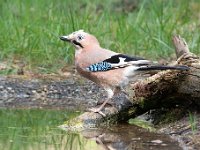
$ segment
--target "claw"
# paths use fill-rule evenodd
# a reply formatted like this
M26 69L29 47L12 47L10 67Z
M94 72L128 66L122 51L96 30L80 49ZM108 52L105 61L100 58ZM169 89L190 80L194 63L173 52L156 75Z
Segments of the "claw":
M102 109L96 108L92 108L88 109L88 110L95 113L98 113L104 117L107 116L100 110Z

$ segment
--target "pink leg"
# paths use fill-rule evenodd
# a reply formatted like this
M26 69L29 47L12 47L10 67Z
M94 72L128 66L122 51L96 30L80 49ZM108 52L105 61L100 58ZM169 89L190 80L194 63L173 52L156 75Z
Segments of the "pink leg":
M104 107L106 104L110 99L108 99L104 101L102 105L98 108L90 108L89 111L93 112L98 113L105 117L106 115L102 112L101 111Z
M102 105L98 108L90 108L89 111L93 112L98 113L105 117L106 115L102 112L101 111L110 99L113 97L114 93L111 88L110 88L106 89L106 90L108 94L108 99L104 101Z

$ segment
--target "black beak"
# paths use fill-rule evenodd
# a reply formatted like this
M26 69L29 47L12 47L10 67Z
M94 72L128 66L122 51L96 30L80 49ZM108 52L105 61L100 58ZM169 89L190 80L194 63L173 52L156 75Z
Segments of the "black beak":
M70 41L67 36L62 36L59 38L63 41L65 41L70 42Z

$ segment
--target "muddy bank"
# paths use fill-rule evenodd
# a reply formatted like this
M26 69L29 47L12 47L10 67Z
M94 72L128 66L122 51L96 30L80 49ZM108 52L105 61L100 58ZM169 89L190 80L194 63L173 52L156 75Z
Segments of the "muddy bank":
M0 107L12 107L21 108L25 107L36 108L66 108L71 110L75 110L79 109L84 110L88 107L94 106L100 98L104 97L103 90L90 81L80 78L75 78L72 76L65 79L61 78L46 78L36 79L24 78L21 76L17 77L0 77Z

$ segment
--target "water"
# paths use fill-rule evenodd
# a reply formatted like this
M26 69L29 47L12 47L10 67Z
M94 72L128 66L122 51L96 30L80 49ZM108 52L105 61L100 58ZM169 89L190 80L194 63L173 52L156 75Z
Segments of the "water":
M62 130L56 126L58 126L64 123L64 121L68 120L80 114L80 112L69 112L66 110L58 110L24 109L0 109L0 150L66 150L108 150L112 148L117 150L132 149L138 149L142 150L151 149L157 150L162 149L178 150L180 148L177 143L165 135L156 134L135 126L126 124L121 124L113 127L96 129L85 130L78 133L74 133L67 131Z
M0 112L0 150L37 150L52 149L59 150L63 147L66 147L70 140L73 138L78 140L80 136L76 135L69 135L64 131L60 130L57 125L61 124L65 121L79 114L80 113L74 113L68 112L64 110L45 110L33 109L29 110L25 109L26 110L1 109Z

